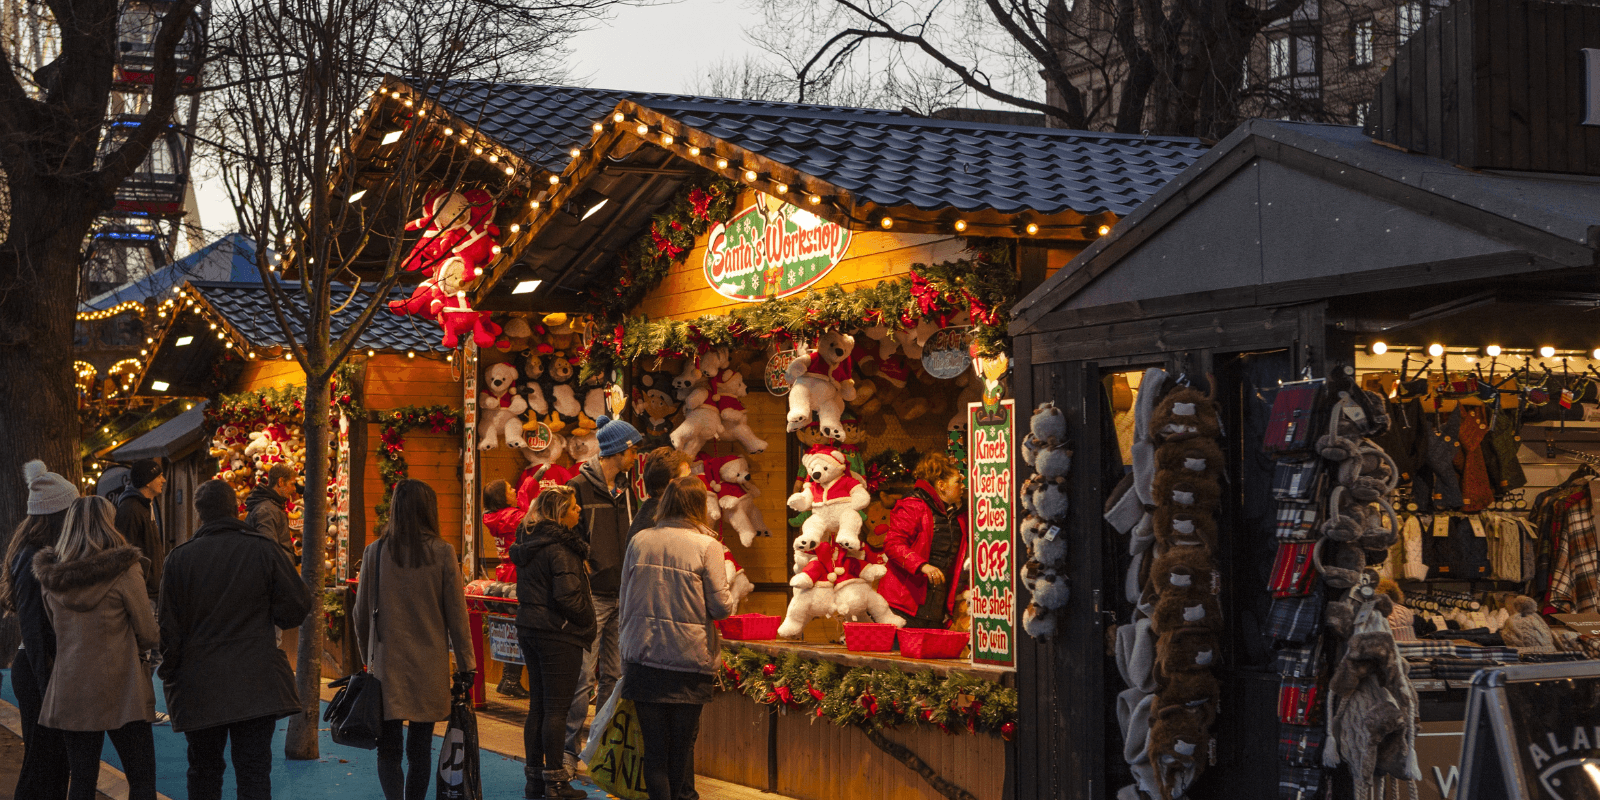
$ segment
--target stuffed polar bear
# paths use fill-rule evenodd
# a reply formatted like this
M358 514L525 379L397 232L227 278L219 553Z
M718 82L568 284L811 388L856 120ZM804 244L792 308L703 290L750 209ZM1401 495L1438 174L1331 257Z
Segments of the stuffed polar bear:
M787 416L787 430L793 432L810 424L815 412L822 434L841 441L846 434L841 419L846 402L854 400L856 395L852 369L854 338L839 331L829 331L821 336L815 349L796 358L789 364L786 375L792 386L789 393L789 412Z
M479 450L490 450L496 448L498 439L500 444L514 448L526 447L519 416L527 411L528 405L525 399L516 392L518 369L510 363L503 362L490 365L484 377L484 389L480 391L479 402L481 432Z
M816 447L801 459L807 475L804 487L787 499L788 508L798 512L812 512L803 524L795 546L807 545L813 547L827 540L830 532L836 545L851 550L860 550L861 513L872 503L866 485L850 474L845 454L833 447Z
M724 563L730 589L733 599L732 613L737 614L739 605L754 591L753 583L748 577L740 564L725 549L724 556Z
M751 547L757 535L765 536L769 534L755 500L761 495L759 489L750 482L751 470L750 462L743 456L734 455L705 459L707 477L724 517L738 534L743 547Z
M748 424L748 416L743 402L739 398L747 396L747 387L742 373L731 369L723 369L712 381L712 393L708 403L717 409L720 416L721 432L737 440L751 456L767 450L768 443L757 436Z
M808 542L803 537L794 543L794 557L796 565L796 573L789 582L794 591L786 611L786 615L777 632L778 637L792 639L800 636L806 623L815 618L830 616L835 611L834 588L831 580L817 581L805 570L818 561L825 547L831 549L833 545L822 542Z
M685 370L672 380L678 399L682 401L683 422L671 432L670 437L674 449L681 451L693 458L697 456L706 443L721 436L723 431L719 409L706 401L710 400L710 382L708 376L696 366L686 363ZM716 358L708 354L712 361Z

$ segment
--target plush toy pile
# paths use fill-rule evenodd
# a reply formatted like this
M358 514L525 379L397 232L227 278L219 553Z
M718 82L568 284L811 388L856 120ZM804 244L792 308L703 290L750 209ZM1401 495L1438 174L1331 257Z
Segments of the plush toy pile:
M276 464L287 464L293 468L298 479L304 475L305 444L299 420L280 420L277 413L264 411L262 415L246 422L223 424L213 434L209 454L218 461L218 477L228 483L235 491L241 503L261 480L268 468ZM299 520L302 512L297 502L291 502L287 512L291 520Z
M1152 368L1142 378L1136 407L1132 473L1113 493L1104 517L1116 530L1130 534L1130 554L1134 556L1125 591L1136 607L1132 621L1116 630L1117 667L1129 688L1118 695L1117 711L1124 738L1124 755L1137 781L1118 797L1151 796L1167 800L1182 797L1215 755L1212 730L1221 691L1216 677L1222 619L1219 600L1220 576L1213 561L1224 463L1216 440L1220 432L1219 411L1210 394L1180 381L1163 395L1166 372Z
M1070 470L1073 451L1066 438L1067 429L1066 416L1051 402L1046 402L1035 409L1030 421L1030 431L1023 441L1021 451L1024 462L1035 469L1035 473L1021 488L1021 502L1025 512L1019 531L1028 555L1020 576L1031 598L1022 615L1023 630L1036 637L1050 636L1056 629L1055 613L1067 603L1069 592L1068 582L1064 574L1068 537L1066 533L1069 509L1067 476Z

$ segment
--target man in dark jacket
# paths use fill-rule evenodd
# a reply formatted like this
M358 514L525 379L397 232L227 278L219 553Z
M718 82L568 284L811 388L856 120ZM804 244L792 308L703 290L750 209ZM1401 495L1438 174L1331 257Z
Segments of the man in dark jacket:
M147 590L154 607L158 607L158 595L167 549L165 539L154 513L153 502L163 491L167 481L160 462L152 459L141 459L131 466L128 487L116 499L117 509L114 524L129 544L138 547L149 563L146 573Z
M186 734L189 754L188 797L192 800L220 800L226 764L222 753L230 738L239 800L270 800L271 741L276 720L300 712L301 706L287 657L275 644L275 629L299 626L312 608L312 595L280 547L237 518L237 495L221 480L210 480L195 489L195 506L202 524L191 540L174 549L167 561L161 589L160 627L163 661L159 669L174 730Z
M578 528L589 544L590 581L598 633L593 643L586 649L577 689L567 720L565 748L574 766L581 746L580 736L587 738L586 723L591 693L598 689L593 701L597 709L604 705L622 672L618 642L619 600L621 568L636 507L626 480L621 477L634 460L642 436L630 423L601 416L597 421L598 457L584 463L576 476L566 485L575 490L582 514Z
M653 527L659 498L669 483L676 477L686 477L692 473L692 460L687 454L669 447L661 447L650 451L644 462L641 475L645 498L639 507L628 531L628 541L641 530Z
M275 541L294 559L294 549L287 511L287 502L295 496L295 474L292 468L285 464L275 464L268 469L262 482L255 487L247 497L245 504L247 509L245 522L262 535Z

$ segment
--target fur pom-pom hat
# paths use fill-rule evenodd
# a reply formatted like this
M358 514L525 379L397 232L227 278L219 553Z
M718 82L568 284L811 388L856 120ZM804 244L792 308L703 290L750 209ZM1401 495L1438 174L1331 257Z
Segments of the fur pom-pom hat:
M35 459L24 464L24 478L29 491L27 505L28 514L34 516L46 515L66 510L79 495L77 489L73 483L61 475L49 471L43 461Z

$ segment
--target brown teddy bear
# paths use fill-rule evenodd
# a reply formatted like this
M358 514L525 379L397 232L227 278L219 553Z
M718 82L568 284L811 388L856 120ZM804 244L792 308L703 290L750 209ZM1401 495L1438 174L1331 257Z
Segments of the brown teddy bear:
M1218 407L1211 395L1189 386L1180 386L1161 399L1150 419L1149 432L1151 440L1159 445L1192 439L1216 439L1220 434Z

